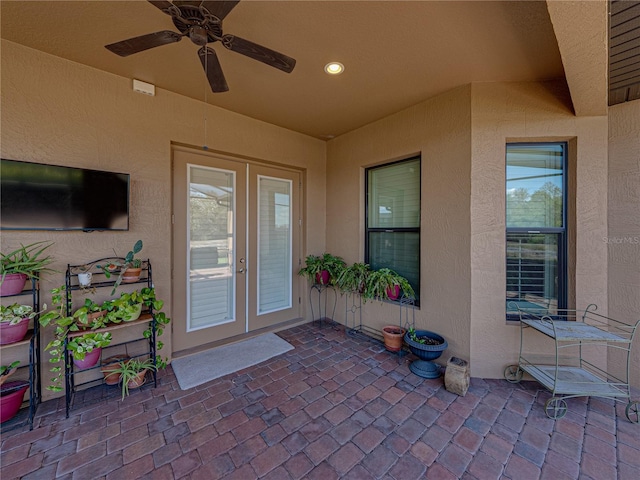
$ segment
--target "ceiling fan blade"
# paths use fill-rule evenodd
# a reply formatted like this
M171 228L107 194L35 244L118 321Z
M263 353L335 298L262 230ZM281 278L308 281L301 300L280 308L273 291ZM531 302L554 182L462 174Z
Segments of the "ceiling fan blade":
M208 0L210 1L205 0L200 4L204 7L212 14L218 18L218 19L223 20L239 2L241 0L224 1Z
M172 31L161 31L132 38L104 46L109 50L118 55L124 57L146 50L156 47L172 43L178 42L182 39L183 35Z
M203 47L198 50L198 54L211 88L213 92L225 92L229 90L228 86L215 51L211 48Z
M172 4L170 1L162 0L148 0L149 4L150 3L165 13L170 15L169 10L172 6Z
M291 73L296 64L296 60L288 56L252 42L233 35L224 35L222 38L222 44L228 49L244 55L281 70L287 73Z

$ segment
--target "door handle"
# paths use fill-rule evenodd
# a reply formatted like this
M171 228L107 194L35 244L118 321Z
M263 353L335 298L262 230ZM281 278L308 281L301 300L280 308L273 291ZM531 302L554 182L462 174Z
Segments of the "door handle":
M246 269L245 268L241 268L236 272L239 273L244 274L246 273Z

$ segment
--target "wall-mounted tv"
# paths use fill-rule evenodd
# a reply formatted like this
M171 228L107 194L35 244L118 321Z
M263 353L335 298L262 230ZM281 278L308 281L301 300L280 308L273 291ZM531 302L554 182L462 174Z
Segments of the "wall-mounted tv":
M0 229L5 230L129 230L129 174L111 172L2 159L0 159Z

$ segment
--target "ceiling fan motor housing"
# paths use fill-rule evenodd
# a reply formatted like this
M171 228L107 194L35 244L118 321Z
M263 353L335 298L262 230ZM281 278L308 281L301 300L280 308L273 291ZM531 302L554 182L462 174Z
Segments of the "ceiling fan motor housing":
M204 10L204 15L202 9L191 5L183 5L178 8L180 12L181 16L172 15L172 19L174 24L179 31L184 34L188 34L193 43L197 45L202 46L215 41L222 36L222 31L221 22L218 18Z

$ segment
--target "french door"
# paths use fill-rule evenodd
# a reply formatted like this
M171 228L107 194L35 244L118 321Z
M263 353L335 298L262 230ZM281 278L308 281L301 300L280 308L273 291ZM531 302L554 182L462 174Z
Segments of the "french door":
M224 158L211 154L176 148L174 152L173 225L173 351L180 351L282 323L300 317L299 282L296 274L300 252L300 172Z

